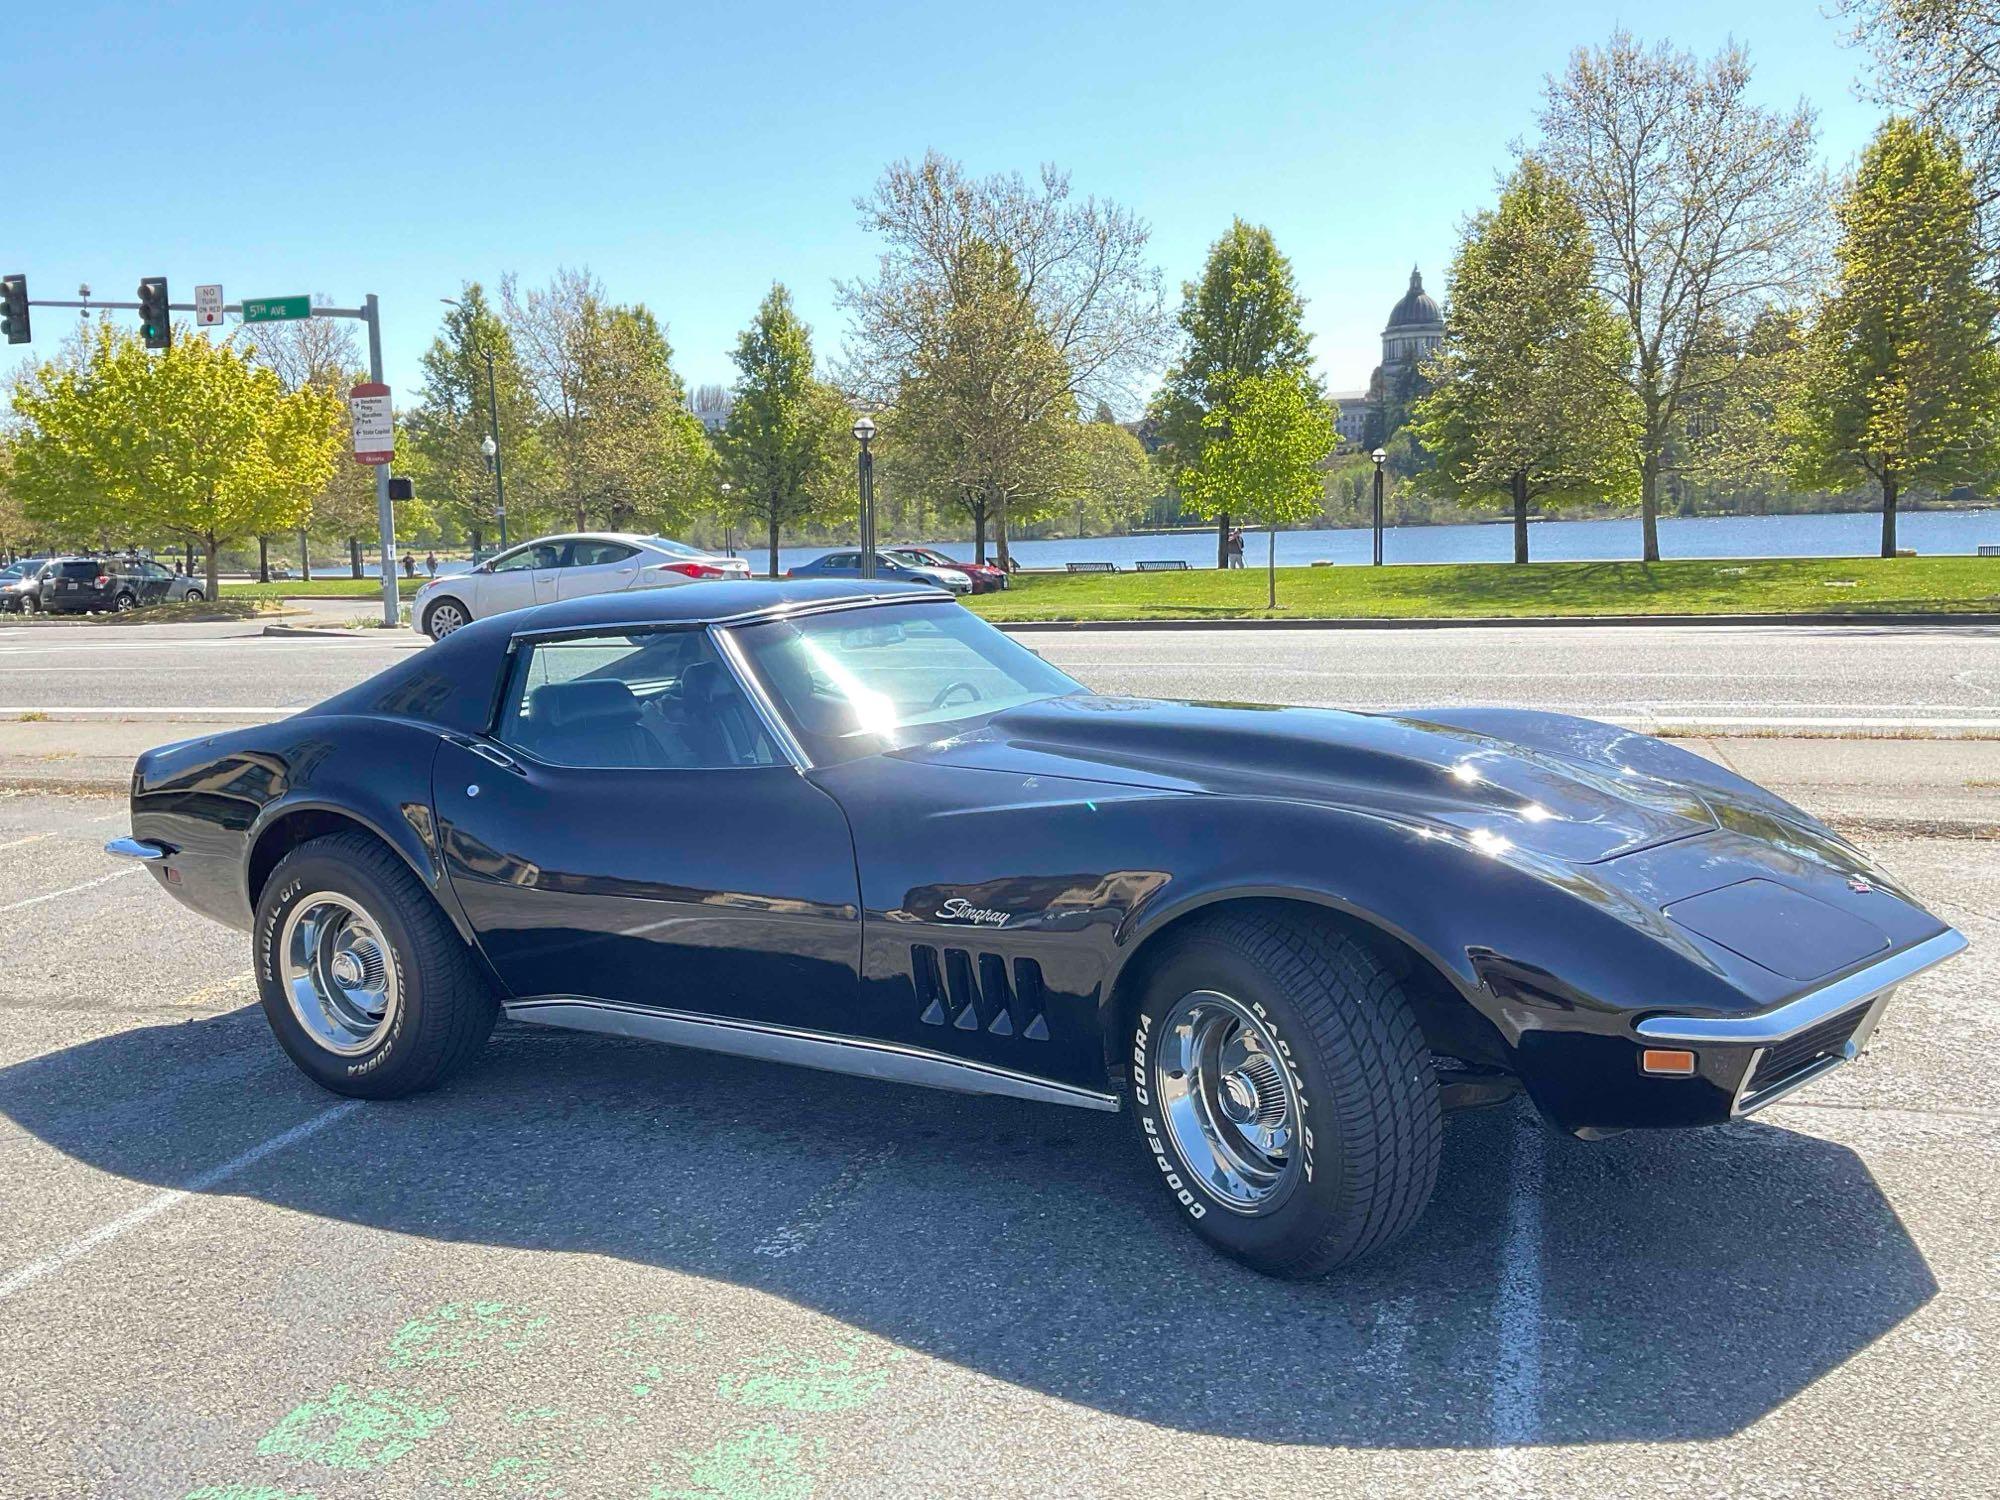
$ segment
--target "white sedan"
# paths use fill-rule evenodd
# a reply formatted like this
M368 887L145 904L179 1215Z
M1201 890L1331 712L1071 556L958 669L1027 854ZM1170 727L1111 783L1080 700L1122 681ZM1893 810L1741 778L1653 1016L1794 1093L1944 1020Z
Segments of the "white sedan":
M575 533L538 538L499 554L466 573L441 576L425 584L413 598L411 618L419 629L436 641L476 619L563 599L635 589L677 586L704 579L750 577L750 565L743 559L712 554L666 538L618 533Z

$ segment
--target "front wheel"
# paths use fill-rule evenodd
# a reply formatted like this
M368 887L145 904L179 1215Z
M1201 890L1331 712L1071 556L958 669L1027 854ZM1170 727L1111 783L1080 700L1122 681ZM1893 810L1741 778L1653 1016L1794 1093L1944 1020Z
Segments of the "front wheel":
M484 1042L496 1018L497 1004L462 940L419 880L395 853L368 834L356 831L312 839L281 859L259 898L254 939L256 976L265 1015L282 1048L306 1074L332 1092L358 1097L395 1098L433 1088L459 1069Z
M1283 915L1259 913L1213 917L1188 930L1154 968L1134 1024L1132 1105L1140 1138L1167 1192L1201 1235L1222 1252L1270 1275L1316 1276L1400 1238L1421 1216L1435 1184L1442 1134L1440 1102L1425 1040L1395 978L1363 947L1335 929Z
M435 602L425 614L423 632L435 641L441 640L471 622L469 612L457 599L445 598Z
M196 603L204 601L206 596L203 590L199 588L189 588L183 596L185 602Z

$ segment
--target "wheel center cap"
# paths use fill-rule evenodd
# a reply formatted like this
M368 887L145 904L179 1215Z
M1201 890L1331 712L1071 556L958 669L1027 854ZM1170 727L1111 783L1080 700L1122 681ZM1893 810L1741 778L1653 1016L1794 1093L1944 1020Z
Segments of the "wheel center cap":
M345 988L357 987L363 982L365 975L363 965L358 957L351 952L344 951L335 955L330 966L331 977L339 985Z
M1247 1122L1256 1112L1258 1105L1258 1096L1254 1084L1240 1072L1232 1072L1223 1079L1222 1102L1226 1113L1234 1123Z

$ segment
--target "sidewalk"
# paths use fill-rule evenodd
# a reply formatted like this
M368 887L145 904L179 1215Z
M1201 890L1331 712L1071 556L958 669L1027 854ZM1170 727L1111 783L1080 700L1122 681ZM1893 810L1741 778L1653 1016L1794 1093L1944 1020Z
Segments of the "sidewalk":
M1801 805L1844 832L1860 837L1894 835L1954 838L2000 839L2000 744L1974 739L1695 737L1676 741ZM135 757L152 746L223 732L236 724L263 721L253 710L236 717L215 709L207 717L75 720L0 721L0 792L15 790L125 794Z

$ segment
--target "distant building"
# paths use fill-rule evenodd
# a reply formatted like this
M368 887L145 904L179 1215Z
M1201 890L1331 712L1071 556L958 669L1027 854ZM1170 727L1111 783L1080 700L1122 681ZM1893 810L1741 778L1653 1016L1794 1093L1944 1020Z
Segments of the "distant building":
M1422 362L1442 341L1446 327L1440 307L1424 289L1420 271L1413 266L1406 294L1393 306L1382 334L1382 361L1372 373L1367 390L1334 395L1341 406L1337 426L1342 442L1372 448L1381 445L1407 420L1410 404L1428 389L1419 370Z

